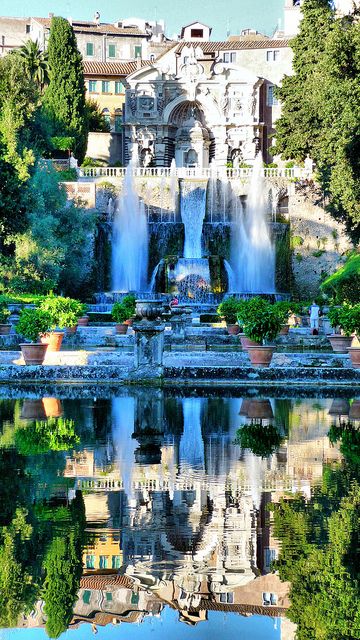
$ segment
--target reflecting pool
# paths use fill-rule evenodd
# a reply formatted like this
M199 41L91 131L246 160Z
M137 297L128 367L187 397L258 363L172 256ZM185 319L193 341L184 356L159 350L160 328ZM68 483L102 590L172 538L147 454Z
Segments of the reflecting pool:
M83 388L61 386L52 388L0 388L0 528L0 638L22 636L22 640L69 635L78 639L97 634L101 637L160 638L267 638L360 638L359 585L360 448L360 399L345 393L319 395L318 390L297 398L284 391L267 396L255 389L245 392L235 391Z

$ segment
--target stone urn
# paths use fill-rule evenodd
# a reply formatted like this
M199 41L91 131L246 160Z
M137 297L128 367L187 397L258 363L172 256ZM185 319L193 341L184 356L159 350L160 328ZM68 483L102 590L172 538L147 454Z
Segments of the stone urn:
M265 346L257 344L256 346L251 346L247 347L247 351L252 365L254 367L266 367L270 366L271 360L276 347L272 346Z
M149 299L145 300L136 300L136 317L140 320L150 322L157 320L161 315L164 308L164 303L160 300Z
M259 345L255 342L249 339L246 335L242 333L242 334L239 335L241 344L243 350L246 351L250 347L257 346Z
M354 368L360 368L360 347L351 347L347 349L350 356L351 363Z
M11 324L0 324L0 335L9 335L11 330Z
M63 342L64 333L62 332L52 331L41 336L41 343L48 345L47 352L59 352L61 348L62 340Z
M26 365L42 365L44 361L47 352L48 344L36 343L21 343L20 346L24 360Z
M346 336L339 334L329 334L328 338L331 344L332 348L335 353L346 353L351 346L353 340L353 336Z

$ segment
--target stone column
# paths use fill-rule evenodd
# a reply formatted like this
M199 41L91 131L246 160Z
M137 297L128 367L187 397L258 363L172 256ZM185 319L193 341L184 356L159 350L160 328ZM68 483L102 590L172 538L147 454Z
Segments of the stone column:
M163 372L164 329L165 325L155 321L142 321L137 323L133 324L133 329L135 334L134 357L135 374L138 377L154 378L162 376Z
M172 330L172 334L175 339L179 339L184 341L186 336L186 328L192 325L192 313L191 309L185 307L181 307L180 305L172 308L171 313L170 321Z

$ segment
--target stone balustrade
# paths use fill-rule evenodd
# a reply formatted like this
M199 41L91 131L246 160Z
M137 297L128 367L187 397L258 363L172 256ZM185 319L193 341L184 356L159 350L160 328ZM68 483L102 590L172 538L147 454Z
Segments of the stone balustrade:
M78 174L80 179L113 178L123 178L126 172L131 170L136 177L175 177L179 179L192 179L207 180L211 178L243 179L248 180L251 176L253 171L252 167L234 168L219 167L215 168L178 168L174 169L167 167L138 167L130 169L126 167L88 167L84 168L79 168ZM283 178L289 180L311 178L311 175L307 169L300 167L285 168L277 167L264 167L263 172L264 178Z

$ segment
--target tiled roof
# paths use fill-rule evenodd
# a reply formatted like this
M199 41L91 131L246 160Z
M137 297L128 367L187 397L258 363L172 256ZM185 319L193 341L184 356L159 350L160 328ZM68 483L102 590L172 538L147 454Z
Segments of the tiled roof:
M137 61L121 62L107 62L83 61L84 75L120 76L126 76L137 70ZM141 68L151 65L150 61L145 60L141 60Z
M112 586L129 588L133 588L132 587L134 583L133 579L126 575L112 574L105 575L103 574L91 574L93 575L82 576L80 582L80 588L85 589L101 590Z
M196 613L202 610L219 611L237 613L244 616L255 615L263 615L273 617L282 617L286 615L287 610L286 608L273 606L269 607L265 606L236 603L232 604L225 604L204 598L201 598L199 607L195 608L190 606L189 613ZM176 600L175 600L169 605L173 608L181 610L183 605Z
M126 27L118 27L112 24L102 23L96 24L90 21L73 21L72 25L75 32L97 33L124 36L124 35L131 36L140 36L147 37L148 34L134 26ZM50 28L51 18L39 18L37 17L33 19L47 28Z
M205 42L180 42L175 51L179 54L185 46L195 48L200 47L204 53L212 53L225 50L241 50L264 49L272 49L285 48L289 47L290 39L271 39L257 40L246 39L237 41Z

